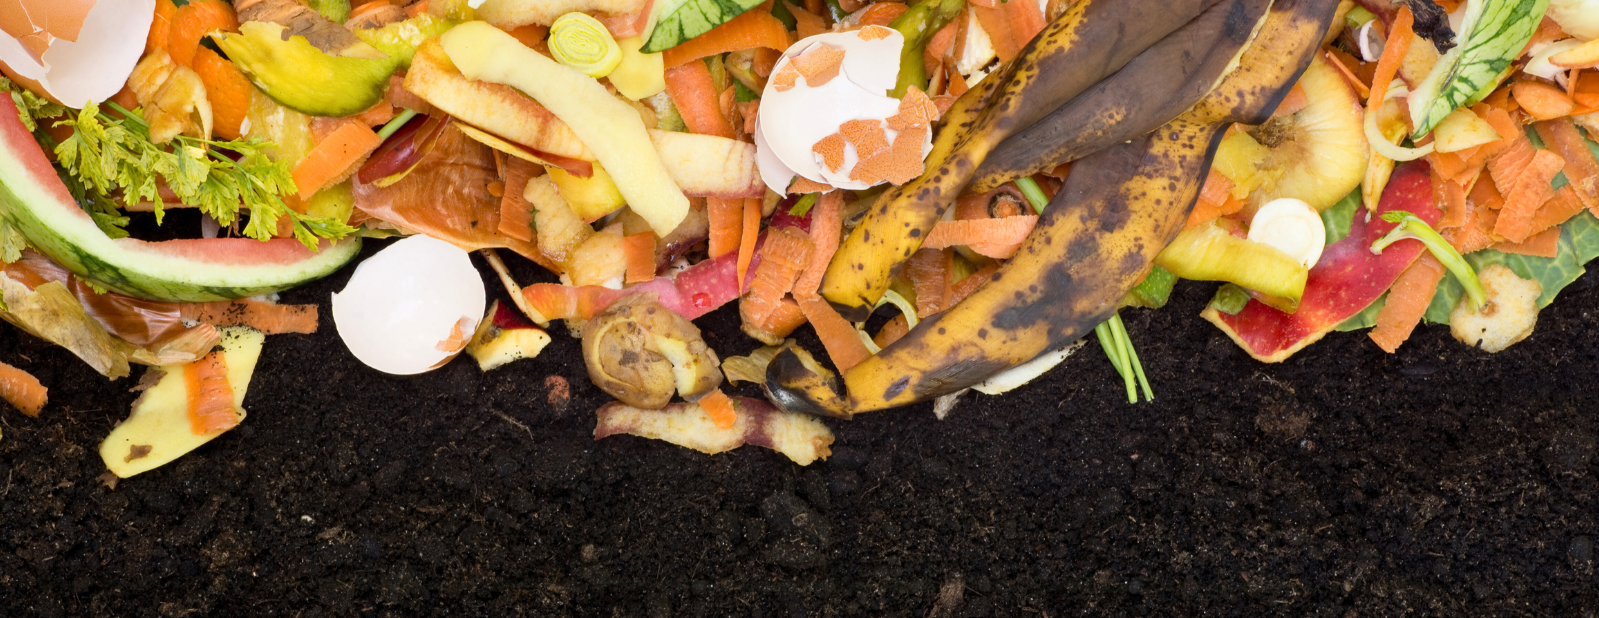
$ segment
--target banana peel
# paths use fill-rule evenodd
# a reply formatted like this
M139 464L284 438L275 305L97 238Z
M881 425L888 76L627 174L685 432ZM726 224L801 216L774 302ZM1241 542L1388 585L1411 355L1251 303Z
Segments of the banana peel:
M869 210L866 217L843 242L830 265L819 291L846 319L862 320L886 291L893 274L920 246L923 238L959 194L988 153L1008 137L1028 127L1104 79L1221 0L1080 0L1049 25L1012 60L958 100L944 121L922 177L884 192Z
M1217 4L1133 59L1126 66L1029 127L1001 142L978 166L964 192L981 194L1020 178L1067 163L1133 137L1149 133L1182 113L1216 87L1218 80L1230 71L1264 22L1271 0L1234 0ZM1150 96L1152 91L1159 91L1161 96Z
M904 337L843 374L851 409L857 414L946 396L1072 341L1111 315L1160 250L1182 229L1223 132L1232 123L1258 124L1267 120L1311 60L1335 12L1338 0L1288 0L1276 2L1237 66L1210 93L1176 119L1148 135L1109 148L1079 161L1018 254L958 306L923 321ZM768 380L767 390L781 390L785 397L804 398L804 391Z

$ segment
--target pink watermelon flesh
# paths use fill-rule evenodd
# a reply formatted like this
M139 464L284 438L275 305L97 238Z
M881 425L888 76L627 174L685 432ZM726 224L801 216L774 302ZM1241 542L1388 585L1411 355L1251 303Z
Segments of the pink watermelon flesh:
M0 97L0 216L25 236L29 245L88 281L130 296L154 300L195 301L225 300L279 291L329 275L359 253L360 241L354 238L334 243L324 241L317 252L292 239L276 239L265 242L240 238L179 240L156 242L108 238L74 200L43 150L22 124L18 109L10 97Z

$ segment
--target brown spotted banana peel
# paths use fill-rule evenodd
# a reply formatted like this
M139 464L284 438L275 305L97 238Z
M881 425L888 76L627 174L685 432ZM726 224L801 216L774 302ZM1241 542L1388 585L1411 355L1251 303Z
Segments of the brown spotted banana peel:
M1177 117L1211 91L1231 70L1264 23L1272 0L1236 0L1217 4L1142 53L1118 71L1032 125L1004 140L981 162L963 192L970 194L986 193L1016 179L1053 168L1152 131Z
M862 320L885 292L894 271L920 247L922 239L956 197L987 153L1009 136L1029 126L1105 78L1221 0L1079 0L1060 17L1046 26L1013 60L980 83L993 83L973 89L959 99L940 129L942 148L936 143L923 175L907 184L889 189L875 201L864 219L841 244L826 273L820 291L847 319Z
M1312 58L1337 4L1335 0L1278 0L1238 66L1212 92L1178 118L1146 136L1094 154L1078 162L1017 255L972 294L950 310L924 320L906 336L844 373L845 387L854 413L882 409L948 395L1078 338L1111 315L1122 298L1186 221L1221 135L1231 123L1259 124L1269 117Z

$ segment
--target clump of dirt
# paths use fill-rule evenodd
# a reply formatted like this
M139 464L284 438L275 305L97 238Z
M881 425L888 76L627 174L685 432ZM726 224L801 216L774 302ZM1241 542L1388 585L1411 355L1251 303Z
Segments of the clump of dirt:
M326 302L349 274L285 294L285 301L323 304L320 332L269 338L239 428L165 467L106 488L96 444L130 408L135 380L107 382L66 353L8 328L0 329L0 359L33 372L51 388L51 404L38 420L0 409L0 604L10 616L796 615L1029 616L1044 614L1573 615L1596 605L1593 540L1599 529L1598 428L1588 403L1599 399L1595 274L1586 275L1546 311L1532 337L1497 356L1467 349L1440 327L1423 328L1395 355L1382 354L1362 333L1335 334L1279 365L1260 365L1197 316L1215 285L1182 283L1167 309L1123 314L1156 393L1155 402L1127 405L1122 383L1092 344L1039 382L999 398L968 394L947 421L936 421L927 405L829 422L838 436L832 458L804 469L754 446L714 457L635 437L592 441L593 411L606 399L586 378L576 342L558 328L544 355L484 374L467 359L414 379L383 376L353 361L336 338ZM709 342L725 356L753 349L731 308L701 321Z

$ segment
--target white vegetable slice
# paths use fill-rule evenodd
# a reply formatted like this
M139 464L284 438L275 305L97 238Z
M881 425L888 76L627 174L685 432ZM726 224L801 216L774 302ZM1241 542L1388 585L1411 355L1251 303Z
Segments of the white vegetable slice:
M1279 198L1262 206L1251 221L1248 236L1249 240L1277 248L1297 260L1307 268L1313 266L1319 259L1325 244L1325 226L1317 211L1304 201L1292 198Z

